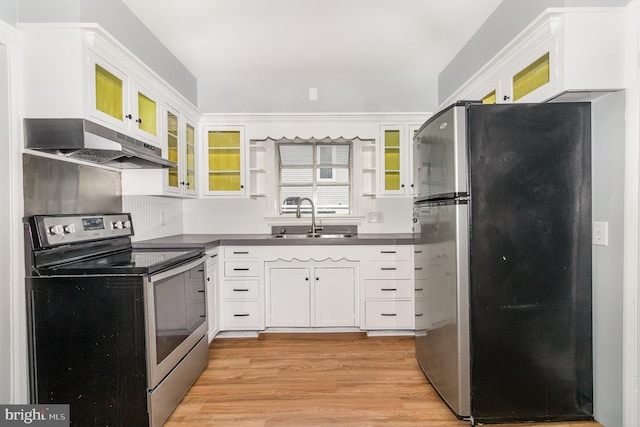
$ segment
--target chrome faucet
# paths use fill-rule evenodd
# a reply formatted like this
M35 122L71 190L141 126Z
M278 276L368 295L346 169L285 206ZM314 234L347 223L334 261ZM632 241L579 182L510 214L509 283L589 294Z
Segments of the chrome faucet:
M301 217L301 206L302 202L306 200L311 204L311 229L309 232L313 235L315 235L317 231L324 229L322 226L317 226L315 219L315 207L313 201L310 199L305 197L303 198L299 198L297 204L296 213L296 217L299 218Z

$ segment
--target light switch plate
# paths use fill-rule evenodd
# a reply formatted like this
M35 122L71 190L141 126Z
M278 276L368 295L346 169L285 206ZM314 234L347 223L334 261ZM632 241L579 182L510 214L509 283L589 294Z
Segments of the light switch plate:
M608 222L602 222L594 221L592 227L592 244L595 245L608 246Z

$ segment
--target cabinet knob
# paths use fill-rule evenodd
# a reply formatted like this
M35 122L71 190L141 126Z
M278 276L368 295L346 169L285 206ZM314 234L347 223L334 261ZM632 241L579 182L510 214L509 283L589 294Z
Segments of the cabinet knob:
M125 118L130 119L132 119L132 115L130 114L129 114L125 116Z
M135 121L140 124L142 123L142 119L139 118Z
M240 185L240 188L243 189L244 187L244 185Z
M507 101L511 98L507 95L504 95L503 98L504 101Z
M318 281L319 281L319 277L315 277L315 280Z
M406 186L403 184L401 184L401 188L404 188Z
M309 278L307 277L305 277L305 281L309 281Z

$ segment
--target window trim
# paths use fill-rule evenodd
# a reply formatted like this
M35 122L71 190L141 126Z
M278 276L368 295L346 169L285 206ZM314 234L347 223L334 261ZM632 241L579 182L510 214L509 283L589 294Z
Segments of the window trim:
M311 177L312 181L309 183L295 183L287 184L286 187L309 187L311 184L312 192L312 198L316 211L316 216L323 216L329 218L343 216L350 216L354 214L354 177L353 173L354 167L354 146L353 141L338 141L334 140L320 141L305 140L293 142L289 141L276 142L275 147L277 162L277 178L276 182L277 194L277 199L276 204L278 217L287 217L292 213L288 212L283 213L283 207L282 203L283 199L282 192L283 185L281 181L282 163L280 146L294 146L307 145L311 146L312 152L312 164L292 165L286 167L292 169L307 169L311 168ZM348 187L348 203L349 201L348 213L323 214L319 212L317 204L318 197L317 196L318 187L332 187L330 186L343 187ZM347 146L349 150L348 162L346 166L333 163L320 165L318 163L318 147L322 146ZM335 171L333 179L323 179L319 178L319 172L321 168L346 168L348 171L348 183L340 183L336 182ZM334 147L332 157L335 160L336 149ZM308 204L303 204L303 207L308 208Z

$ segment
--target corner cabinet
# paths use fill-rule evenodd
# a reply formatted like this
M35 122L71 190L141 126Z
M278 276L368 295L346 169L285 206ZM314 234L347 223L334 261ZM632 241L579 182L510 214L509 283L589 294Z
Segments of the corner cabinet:
M536 102L572 100L587 101L597 97L599 92L613 91L625 88L625 8L612 7L576 10L559 8L548 9L517 36L443 104L447 105L459 99L477 99L487 103Z
M247 195L247 171L246 162L247 144L245 140L244 127L232 127L208 126L203 128L203 138L204 156L206 168L205 187L204 194L214 196L236 196L241 197Z
M197 164L195 143L196 139L196 128L193 122L188 118L169 106L165 112L165 138L164 145L166 149L168 159L179 165L175 168L168 168L163 170L165 191L171 194L197 196L196 170Z

